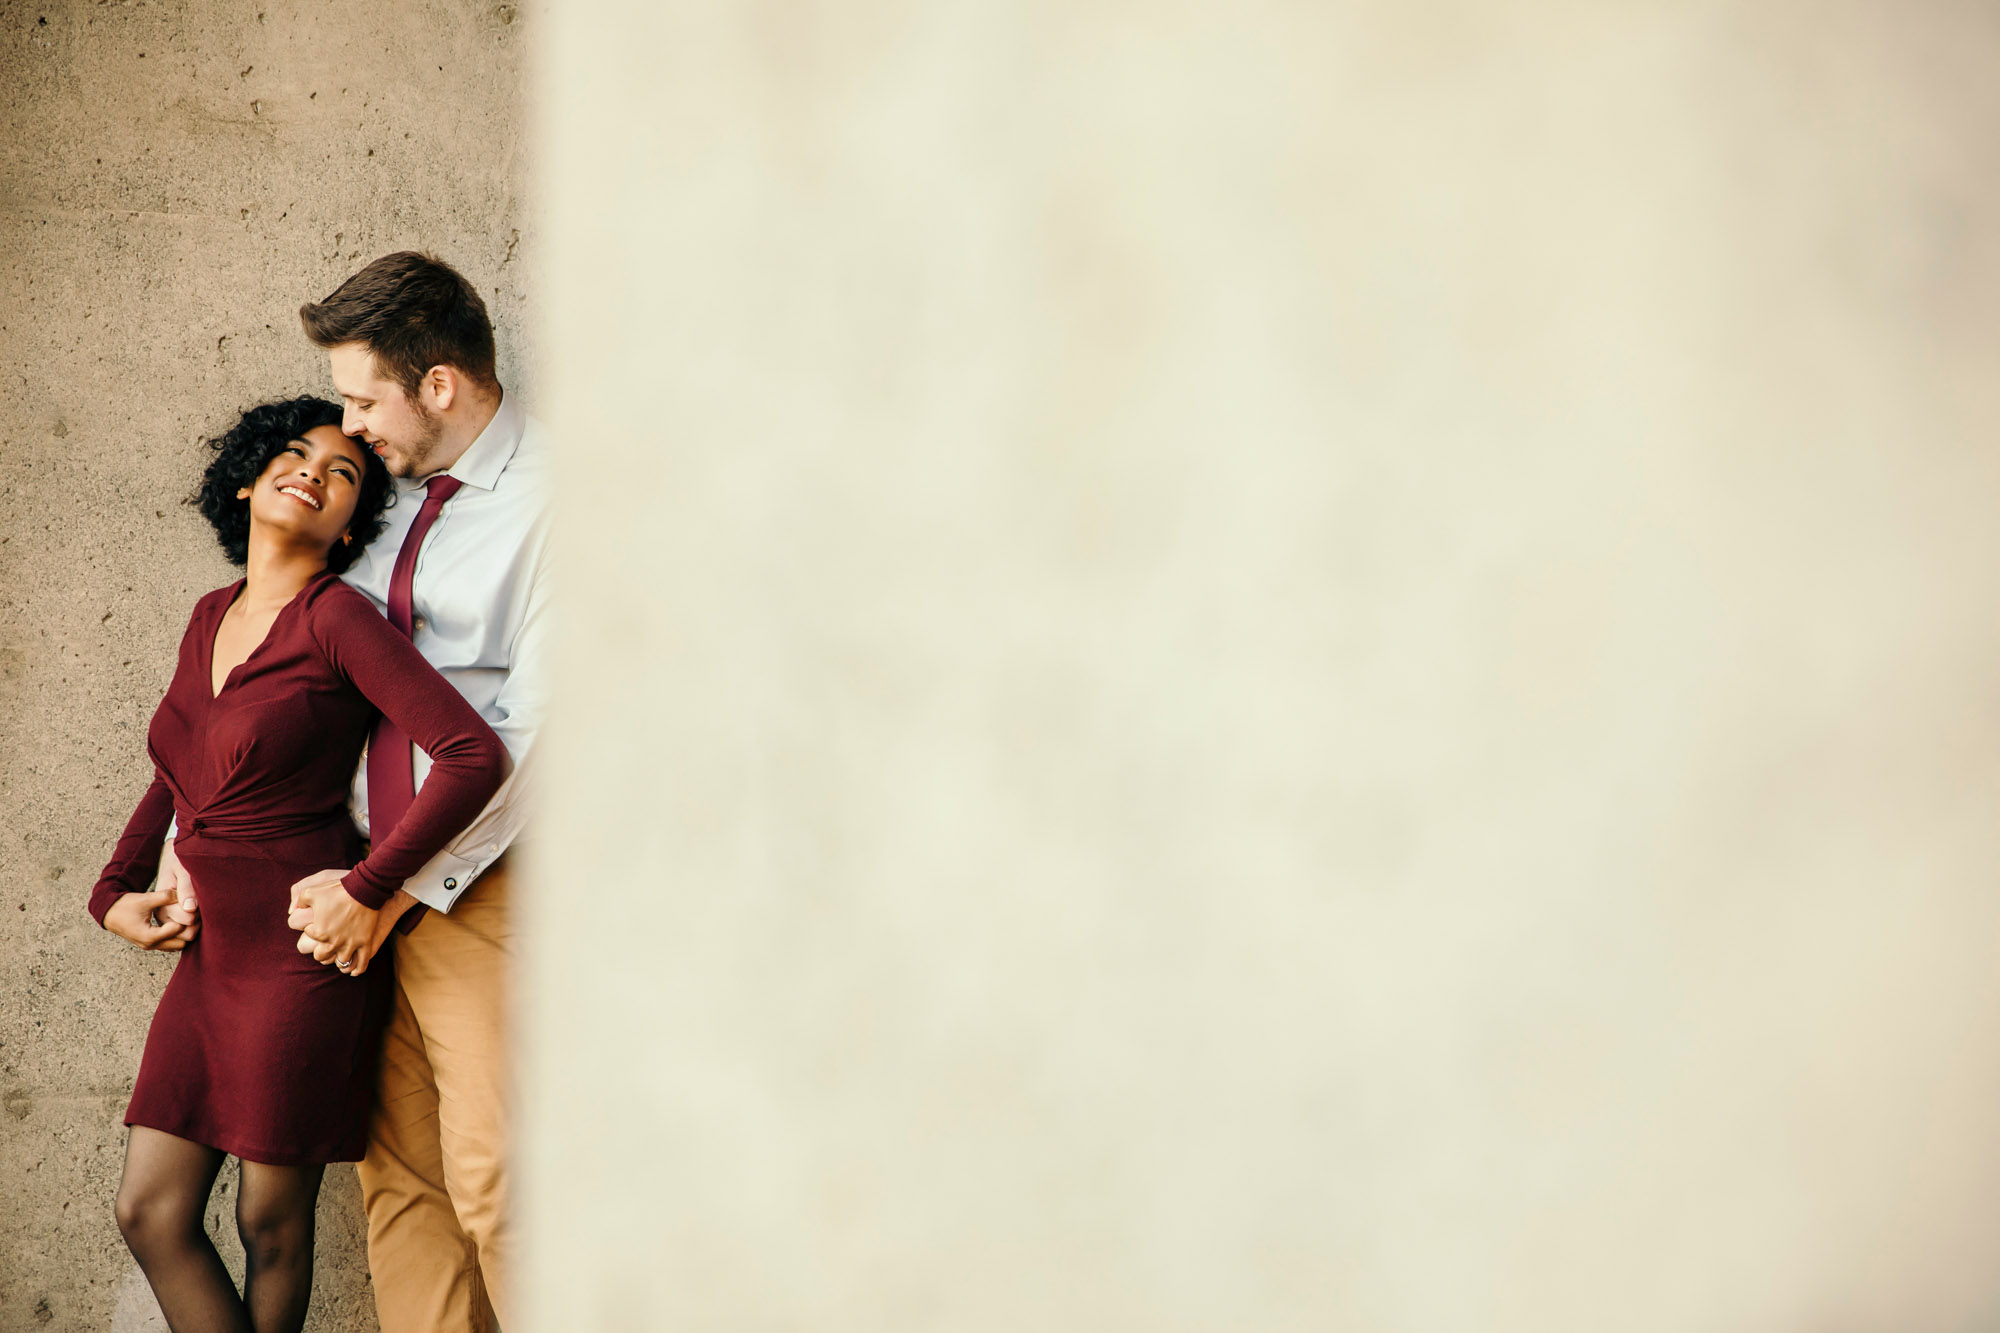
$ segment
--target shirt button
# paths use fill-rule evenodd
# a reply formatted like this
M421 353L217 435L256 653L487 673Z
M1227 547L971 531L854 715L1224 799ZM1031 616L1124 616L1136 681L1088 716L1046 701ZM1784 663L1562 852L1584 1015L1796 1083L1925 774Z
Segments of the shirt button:
M413 629L423 629L427 627L427 619L420 615L413 618Z
M448 878L443 882L447 890L455 890L458 882L455 878Z

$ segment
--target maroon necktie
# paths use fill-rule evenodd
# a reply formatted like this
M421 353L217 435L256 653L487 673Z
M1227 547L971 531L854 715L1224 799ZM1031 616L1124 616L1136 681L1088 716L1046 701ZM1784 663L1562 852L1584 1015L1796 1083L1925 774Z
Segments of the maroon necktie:
M371 738L367 762L369 828L371 841L379 846L402 818L415 799L412 741L385 714L379 719ZM460 480L442 473L429 479L426 499L404 539L393 569L387 611L389 621L406 636L412 635L414 567L424 539L448 499L464 484Z

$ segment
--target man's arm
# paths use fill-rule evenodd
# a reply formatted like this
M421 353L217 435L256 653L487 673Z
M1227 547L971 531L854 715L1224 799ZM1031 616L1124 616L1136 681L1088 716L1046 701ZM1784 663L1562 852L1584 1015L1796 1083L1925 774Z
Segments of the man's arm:
M509 670L494 701L495 714L486 719L508 751L513 764L510 776L481 812L456 839L403 885L421 902L444 911L515 841L527 824L536 804L536 741L548 709L547 646L552 634L548 561L545 552L536 564L509 656Z
M164 921L170 921L183 926L185 939L192 940L199 932L198 903L190 873L180 864L175 848L174 835L177 830L177 819L169 828L168 835L162 845L160 861L154 890L172 895L166 904L158 908L158 916Z
M425 659L413 643L379 615L361 596L345 589L345 596L329 596L314 605L308 627L331 668L355 687L418 746L434 758L434 766L409 807L390 828L376 828L368 854L353 868L323 870L294 884L291 907L309 909L312 923L298 947L323 961L332 956L346 971L376 936L380 912L417 869L483 809L505 780L510 762L503 743L464 696Z

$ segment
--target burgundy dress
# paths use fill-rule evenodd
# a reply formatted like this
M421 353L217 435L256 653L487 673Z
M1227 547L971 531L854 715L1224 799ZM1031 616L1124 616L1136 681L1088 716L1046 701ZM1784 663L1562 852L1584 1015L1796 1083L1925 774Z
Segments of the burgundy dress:
M505 777L503 745L470 705L359 592L323 572L278 613L264 641L211 693L214 635L242 582L205 595L195 608L169 689L150 725L147 748L157 771L92 894L89 908L100 924L118 894L151 888L169 819L178 817L176 852L194 881L202 928L180 957L153 1020L126 1119L260 1163L295 1165L359 1159L363 1153L381 1035L394 999L391 948L358 979L300 953L287 919L292 884L320 870L352 867L347 884L393 892L471 822ZM348 790L379 708L432 757L434 765L406 816L367 852L347 812Z

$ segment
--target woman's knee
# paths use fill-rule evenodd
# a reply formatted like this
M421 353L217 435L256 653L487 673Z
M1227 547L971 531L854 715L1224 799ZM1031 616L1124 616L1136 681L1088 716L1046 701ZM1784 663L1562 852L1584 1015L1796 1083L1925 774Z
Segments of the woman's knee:
M237 1215L238 1234L246 1254L254 1262L261 1264L275 1262L309 1251L312 1243L314 1218L310 1205L299 1207L294 1200L276 1204L257 1203L246 1198L239 1199Z
M115 1200L114 1211L118 1226L128 1245L136 1249L151 1244L182 1239L200 1230L201 1220L198 1208L190 1208L180 1192L149 1188L145 1184L128 1180L121 1185Z
M121 1187L116 1196L114 1207L115 1218L121 1233L129 1243L145 1232L152 1218L152 1211L143 1195L127 1187Z
M248 1257L260 1266L310 1255L313 1240L315 1208L320 1178L319 1168L281 1168L245 1163L239 1188L237 1215L238 1233Z

